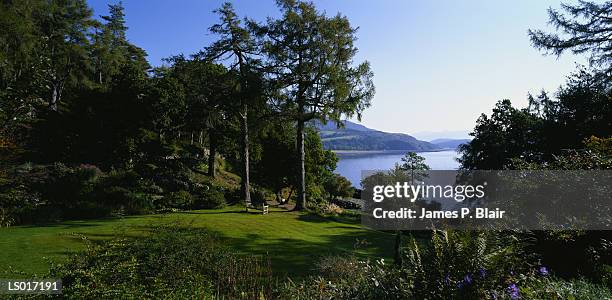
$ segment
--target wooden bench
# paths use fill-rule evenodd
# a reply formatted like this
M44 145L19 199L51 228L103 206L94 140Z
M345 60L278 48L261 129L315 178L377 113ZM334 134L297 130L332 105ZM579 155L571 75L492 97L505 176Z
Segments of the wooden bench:
M267 203L263 203L259 205L256 206L251 204L252 203L248 203L246 206L248 213L248 209L251 208L259 210L261 210L263 215L268 214L269 212L269 206Z

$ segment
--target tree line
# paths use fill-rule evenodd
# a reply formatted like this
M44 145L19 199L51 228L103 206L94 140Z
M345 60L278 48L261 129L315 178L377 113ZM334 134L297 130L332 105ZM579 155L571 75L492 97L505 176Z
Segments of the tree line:
M240 176L242 198L249 204L253 182L277 192L288 186L297 193L296 209L305 209L308 194L320 195L326 181L342 180L332 175L336 160L332 152L323 150L318 134L309 125L312 120L337 122L346 117L360 117L374 96L373 75L368 62L355 62L357 29L342 15L328 16L309 2L290 0L277 1L280 17L261 22L239 17L229 2L214 11L220 18L209 30L217 39L197 53L176 55L165 59L162 67L151 67L146 59L146 52L127 40L124 8L121 3L109 5L109 13L97 20L84 0L54 1L4 1L0 6L0 132L4 167L24 162L47 163L94 164L103 170L130 169L177 156L180 151L189 152L199 159L206 157L207 175L215 177L218 156L223 157Z
M475 128L471 134L474 138L470 143L462 145L459 150L461 155L459 161L464 169L497 170L507 168L516 169L537 167L542 168L581 169L607 169L611 167L610 160L612 145L612 84L611 64L612 43L609 37L612 32L612 2L599 3L581 0L578 4L561 4L561 10L549 8L549 23L556 27L561 34L546 32L542 30L529 30L528 34L534 47L548 54L559 56L566 52L588 55L589 66L580 66L568 76L566 81L554 94L543 90L535 96L531 94L527 94L528 106L523 108L513 107L509 99L505 99L497 102L490 115L483 114L477 119Z

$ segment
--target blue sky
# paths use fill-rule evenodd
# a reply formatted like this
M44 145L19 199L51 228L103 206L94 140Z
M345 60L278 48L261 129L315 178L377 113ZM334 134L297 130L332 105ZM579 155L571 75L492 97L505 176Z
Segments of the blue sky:
M495 101L508 98L516 105L524 106L527 92L537 93L542 89L553 92L565 81L566 76L575 69L576 63L585 64L585 58L568 54L559 58L543 55L531 47L527 34L528 28L554 29L547 25L547 7L559 8L560 1L540 0L491 1L485 0L414 0L410 1L390 0L329 0L315 2L318 7L330 14L341 13L348 16L353 26L359 27L357 46L359 50L357 61L368 60L372 65L377 92L372 105L364 114L363 125L383 131L409 133L425 139L442 136L458 137L473 128L476 118L483 112L490 113ZM147 51L152 65L159 65L162 58L181 53L190 54L208 45L215 37L208 33L208 28L218 20L212 11L224 1L184 0L125 0L125 6L129 40ZM259 20L278 15L274 0L232 1L239 15ZM88 0L96 16L107 13L107 4L116 1Z

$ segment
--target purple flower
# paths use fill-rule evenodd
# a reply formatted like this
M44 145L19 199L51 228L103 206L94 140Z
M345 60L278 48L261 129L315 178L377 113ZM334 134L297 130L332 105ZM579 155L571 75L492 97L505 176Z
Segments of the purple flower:
M545 266L541 266L539 269L539 271L540 275L545 276L549 275L549 271L548 270Z
M447 285L450 284L450 275L447 273L444 279L444 283Z
M520 296L518 287L516 284L512 283L512 284L508 286L507 291L510 295L511 299L516 300L516 299L520 299Z
M497 295L494 291L493 293L492 291L491 296L493 300L497 300Z
M467 274L462 281L461 281L457 283L457 288L461 289L467 285L469 285L471 284L473 280L470 274Z
M471 284L473 280L472 279L471 275L469 274L465 275L465 276L463 280L463 282L467 285Z
M479 275L481 279L485 278L486 276L486 269L482 268L480 268L479 271Z

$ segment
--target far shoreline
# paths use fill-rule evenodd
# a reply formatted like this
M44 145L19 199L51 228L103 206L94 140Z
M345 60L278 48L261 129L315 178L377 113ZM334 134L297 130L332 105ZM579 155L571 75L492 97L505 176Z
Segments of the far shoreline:
M457 149L449 148L443 148L445 149L425 150L369 150L330 150L336 154L345 155L358 155L379 154L395 154L412 152L419 153L439 152L448 151L457 151Z

